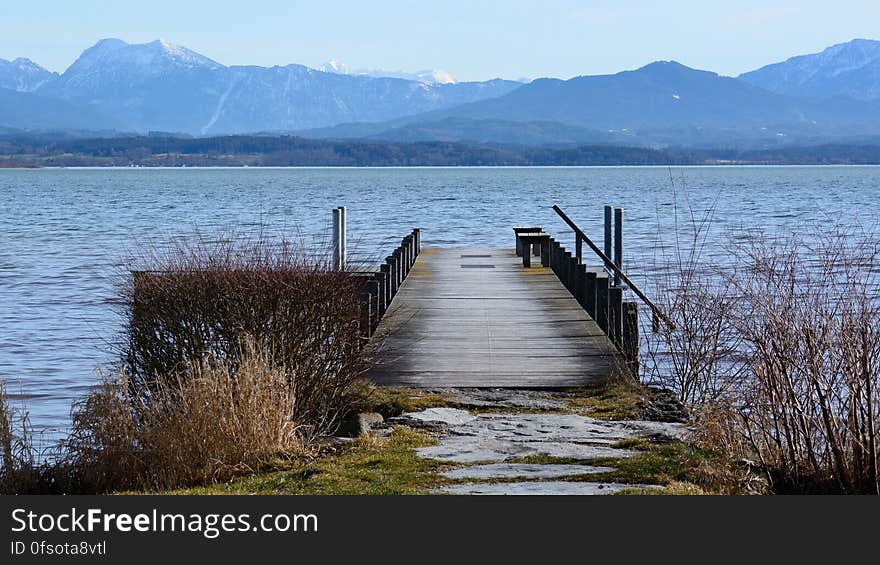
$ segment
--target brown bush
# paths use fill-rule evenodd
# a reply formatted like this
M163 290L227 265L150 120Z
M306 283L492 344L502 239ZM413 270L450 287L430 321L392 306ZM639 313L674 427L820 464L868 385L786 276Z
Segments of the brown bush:
M284 373L297 400L291 418L302 426L302 433L321 433L332 428L346 409L352 383L361 372L358 290L354 278L333 270L288 241L273 245L262 239L254 241L226 238L213 241L180 242L165 253L148 253L122 287L122 305L128 329L120 346L129 382L143 397L140 402L148 402L155 386L181 387L191 376L192 361L207 360L224 365L235 376L246 341L260 344L268 361Z
M736 403L746 440L782 490L816 489L849 493L880 493L878 470L880 463L880 396L880 286L877 273L878 247L875 239L839 231L817 237L810 246L795 237L778 243L759 239L738 250L737 263L744 266L728 278L740 298L734 322L745 344L747 376L737 387Z
M807 245L802 238L783 238L772 241L760 236L741 238L730 249L730 265L690 265L668 276L688 283L670 286L661 301L677 325L649 336L647 368L668 376L663 382L674 387L691 406L697 425L697 437L704 445L736 457L756 460L777 492L835 492L880 494L877 468L880 463L880 397L880 281L878 277L878 244L875 238L846 231L818 232Z

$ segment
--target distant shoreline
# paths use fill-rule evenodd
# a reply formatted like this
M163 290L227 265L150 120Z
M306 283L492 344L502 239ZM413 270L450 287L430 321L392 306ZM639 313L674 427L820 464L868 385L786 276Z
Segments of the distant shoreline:
M333 166L322 165L270 166L229 165L199 166L181 166L145 165L131 166L109 165L73 166L52 166L5 164L0 164L0 170L82 171L95 170L121 171L142 170L280 170L408 170L426 169L445 170L468 169L482 169L505 170L533 169L664 169L669 167L691 169L731 168L869 168L880 167L880 163L864 163L850 164L846 163L826 164L780 163L718 163L696 164L672 164L662 165L623 164L607 165L426 165L395 166L369 165Z
M21 163L13 161L9 162L0 161L0 169L33 169L46 168L32 163Z
M227 136L204 138L153 136L60 139L29 134L5 136L1 139L0 168L75 167L167 167L178 168L201 167L332 167L345 168L368 167L575 167L616 166L744 166L880 165L880 144L827 144L807 146L778 146L756 149L742 149L671 147L660 148L600 144L538 146L487 144L439 141L421 142L384 142L353 139L339 140L320 140L289 136Z

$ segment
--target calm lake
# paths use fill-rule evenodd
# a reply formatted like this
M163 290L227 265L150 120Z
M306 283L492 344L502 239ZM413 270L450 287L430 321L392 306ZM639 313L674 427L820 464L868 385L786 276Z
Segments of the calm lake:
M657 251L672 243L677 217L679 232L686 232L691 212L699 216L712 212L707 256L722 261L724 240L745 229L762 228L772 233L815 230L814 226L837 222L875 231L879 208L880 167L774 167L622 168L210 169L128 169L0 170L0 374L13 398L25 402L36 431L44 430L46 442L57 436L67 427L70 404L96 382L95 368L114 366L113 341L120 333L120 319L112 306L115 280L138 247L198 232L207 237L230 232L294 237L316 245L327 236L333 207L348 206L349 247L360 257L383 257L412 227L421 227L423 246L513 246L512 225L536 223L566 242L572 237L550 206L557 203L601 246L603 204L625 207L626 270L639 282L649 278Z

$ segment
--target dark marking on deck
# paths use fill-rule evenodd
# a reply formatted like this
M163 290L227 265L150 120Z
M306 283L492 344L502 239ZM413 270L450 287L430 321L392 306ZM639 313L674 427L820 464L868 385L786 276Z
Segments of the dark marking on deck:
M620 364L617 349L565 288L550 269L539 267L525 269L513 250L489 249L437 249L425 248L380 323L367 349L374 363L366 376L380 385L422 387L480 387L561 388L597 384L606 381ZM493 257L493 268L487 268L478 259ZM475 258L473 264L461 260Z

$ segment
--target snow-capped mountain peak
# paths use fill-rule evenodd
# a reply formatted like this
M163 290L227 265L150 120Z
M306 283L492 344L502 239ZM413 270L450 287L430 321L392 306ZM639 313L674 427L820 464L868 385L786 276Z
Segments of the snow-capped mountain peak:
M131 44L116 38L101 39L92 47L84 51L78 59L65 71L64 76L92 71L99 72L119 71L137 69L142 72L147 71L151 74L158 74L166 70L169 66L184 67L202 67L210 69L220 69L224 66L194 51L161 39L141 44Z
M444 84L456 84L458 81L452 74L446 71L437 69L433 70L424 70L413 72L399 71L390 71L379 69L363 69L351 70L348 65L336 59L332 59L321 65L317 70L328 73L358 76L364 76L374 78L395 78L412 81L420 82L433 85Z
M348 66L344 63L336 59L331 59L322 65L317 69L323 72L329 73L340 74L349 74Z

